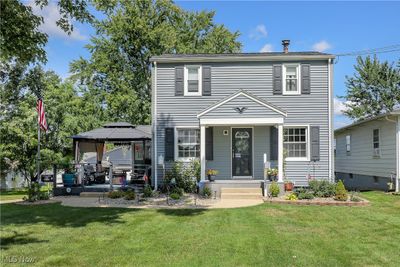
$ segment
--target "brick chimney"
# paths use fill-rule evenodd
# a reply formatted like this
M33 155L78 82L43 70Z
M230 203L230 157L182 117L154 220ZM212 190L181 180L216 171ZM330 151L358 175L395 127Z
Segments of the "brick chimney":
M290 43L290 40L282 40L283 50L284 53L288 53L289 52L288 48Z

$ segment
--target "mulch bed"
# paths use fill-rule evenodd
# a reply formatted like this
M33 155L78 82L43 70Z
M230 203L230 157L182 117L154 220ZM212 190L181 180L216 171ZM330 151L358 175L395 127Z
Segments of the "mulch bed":
M34 202L24 201L15 202L14 204L21 205L28 205L26 206L33 205L41 205L48 204L61 203L61 201L60 200L50 199L48 200L39 200Z
M269 199L264 199L264 202L269 203L283 204L300 205L306 205L327 206L367 206L371 203L368 200L362 199L363 200L358 202L352 201L338 201L331 199L323 199L301 200L287 200L279 198L267 198Z

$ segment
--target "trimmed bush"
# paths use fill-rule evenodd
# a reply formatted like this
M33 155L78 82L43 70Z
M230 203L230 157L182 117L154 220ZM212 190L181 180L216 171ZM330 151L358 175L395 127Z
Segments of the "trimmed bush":
M312 192L313 192L314 196L319 197L331 197L335 195L335 190L336 184L334 183L330 183L329 181L325 180L313 180L309 182L309 187Z
M336 200L343 201L347 201L348 196L347 191L345 188L344 184L343 183L340 179L336 186L335 199Z
M176 188L172 189L171 194L174 193L178 194L180 197L184 195L184 191L185 192L183 188L175 187Z
M202 191L202 196L206 198L210 198L212 195L211 189L207 187L204 187Z
M311 192L308 191L304 192L298 193L297 197L299 197L297 198L301 200L304 199L312 199L314 198L314 194Z
M153 191L150 185L146 185L144 188L143 193L143 197L145 198L149 198L153 196Z
M165 177L165 181L168 185L172 179L175 179L176 185L178 187L184 189L185 192L191 193L195 192L196 188L196 183L199 175L198 166L197 162L193 161L194 162L184 164L183 162L175 161L171 169L166 172Z
M120 191L111 191L109 192L108 193L108 198L115 199L124 197L124 192Z
M269 193L270 193L272 197L278 197L278 196L280 192L280 190L278 185L274 180L274 183L273 181L269 187Z
M175 200L179 200L181 196L179 194L175 193L171 193L170 196L171 199Z
M130 190L128 191L126 191L125 194L124 198L127 200L134 200L136 199L136 195L134 191Z

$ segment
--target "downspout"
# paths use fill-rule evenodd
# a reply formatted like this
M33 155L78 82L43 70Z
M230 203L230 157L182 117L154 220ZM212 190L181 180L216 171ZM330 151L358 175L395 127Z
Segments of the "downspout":
M158 153L157 148L157 102L156 104L157 96L157 63L155 60L154 64L154 68L153 73L154 74L153 89L152 100L153 98L152 105L152 113L153 129L153 133L152 138L153 136L153 141L154 152L152 156L153 173L154 177L154 189L157 190L158 188L158 168L157 157Z
M328 138L329 138L328 142L329 150L328 148L329 154L328 168L329 172L329 180L334 183L334 162L332 146L333 142L332 127L332 120L333 122L332 113L333 115L332 108L332 82L333 70L332 65L332 61L329 57L328 62L328 123L329 131Z

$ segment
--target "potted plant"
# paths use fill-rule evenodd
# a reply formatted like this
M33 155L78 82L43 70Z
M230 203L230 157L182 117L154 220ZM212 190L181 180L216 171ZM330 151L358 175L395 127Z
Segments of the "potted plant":
M267 176L270 182L271 181L275 181L277 180L278 170L277 168L268 168L264 171L266 171Z
M294 186L293 182L289 181L290 180L285 180L284 185L284 186L285 191L292 191Z
M206 173L209 181L215 181L215 177L218 173L218 171L213 169L208 169Z

